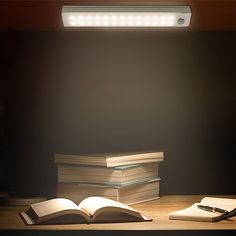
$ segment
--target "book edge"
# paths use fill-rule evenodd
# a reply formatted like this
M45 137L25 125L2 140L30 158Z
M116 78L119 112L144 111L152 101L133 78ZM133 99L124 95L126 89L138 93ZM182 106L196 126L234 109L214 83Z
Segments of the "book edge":
M159 162L164 161L164 151L157 151L155 152L133 153L115 154L99 154L94 154L94 157L91 153L91 155L75 155L67 154L55 153L54 156L54 162L57 163L77 164L77 161L73 162L65 160L59 160L62 158L59 156L66 156L78 158L85 158L83 157L90 158L88 157L104 159L103 163L94 162L96 163L82 163L85 165L103 166L108 167L116 167L125 165L146 163ZM121 163L113 163L112 159L119 159L128 158L130 157L138 157L140 158L135 159L135 163L126 164L122 164L122 160ZM157 155L148 158L149 160L145 162L141 162L139 163L139 160L147 159L146 156L148 155ZM146 157L142 157L143 154Z
M131 206L129 205L134 205L143 203L148 202L154 200L160 199L160 196L159 196L152 198L138 201L131 203L126 204L128 205Z
M25 224L26 225L32 225L36 223L24 212L20 212L19 214L21 218Z

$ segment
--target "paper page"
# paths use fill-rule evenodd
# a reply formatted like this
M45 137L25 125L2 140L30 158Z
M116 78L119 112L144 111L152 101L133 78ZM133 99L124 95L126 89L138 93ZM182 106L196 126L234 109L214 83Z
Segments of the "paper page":
M211 219L218 216L218 214L216 213L211 212L202 210L196 206L203 203L196 203L191 206L185 209L181 210L175 212L170 214L170 219L188 220L196 220L207 221L211 221Z
M61 211L66 210L73 209L71 210L79 209L77 205L71 201L67 199L61 198L56 198L58 199L54 199L38 203L34 204L31 205L32 208L38 216L39 217L43 217L50 214Z
M132 208L122 203L105 198L101 197L89 197L85 199L79 204L79 207L83 209L91 215L94 215L95 212L100 209L104 207L116 207L125 209L130 210L134 212L139 212Z
M206 205L208 206L221 208L230 212L231 211L235 209L236 207L236 199L220 198L208 197L206 197L202 199L201 202L202 205Z

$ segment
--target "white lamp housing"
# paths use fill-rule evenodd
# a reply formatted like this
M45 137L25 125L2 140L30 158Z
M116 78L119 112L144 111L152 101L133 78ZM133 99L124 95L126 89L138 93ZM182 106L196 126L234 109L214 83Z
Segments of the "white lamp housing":
M155 6L151 7L135 6L136 7L128 6L119 7L117 6L63 6L62 11L62 15L63 23L65 27L185 27L189 26L191 17L191 11L189 6Z

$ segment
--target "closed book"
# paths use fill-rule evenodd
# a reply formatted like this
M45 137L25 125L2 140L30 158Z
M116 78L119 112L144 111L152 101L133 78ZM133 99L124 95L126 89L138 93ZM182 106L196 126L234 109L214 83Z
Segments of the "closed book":
M113 186L98 184L71 183L58 183L57 190L57 197L67 198L77 203L86 198L92 196L98 196L107 198L121 202L130 205L151 200L159 198L159 178L155 178L147 181L146 180L127 183L126 185L120 186Z
M160 151L156 151L154 152L132 153L107 154L84 155L75 155L59 154L55 154L55 162L58 163L72 164L89 165L111 167L129 165L134 164L138 164L155 162L159 162L164 160L164 152Z
M147 163L149 164L138 165L140 164L122 166L111 168L100 166L73 165L69 164L58 164L58 182L62 182L67 183L65 182L73 183L71 182L86 183L94 183L112 185L124 185L130 182L134 181L145 180L149 180L154 178L158 176L158 163Z

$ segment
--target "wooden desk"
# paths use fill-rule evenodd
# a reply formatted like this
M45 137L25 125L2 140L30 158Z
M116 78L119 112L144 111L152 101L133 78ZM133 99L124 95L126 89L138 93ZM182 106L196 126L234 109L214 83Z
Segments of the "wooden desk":
M111 231L115 233L122 231L122 234L133 235L142 235L144 230L146 235L164 235L162 234L171 235L188 235L191 230L191 235L195 234L200 235L208 235L212 233L215 235L223 230L225 234L236 235L236 217L233 217L227 220L212 223L208 222L177 221L167 219L170 212L185 208L200 200L203 196L195 195L197 196L164 196L157 200L135 205L133 205L134 208L153 218L152 222L119 223L105 224L92 224L56 225L45 225L25 226L18 214L19 211L24 211L28 208L22 207L0 207L0 233L13 235L14 234L30 235L35 233L45 235L55 235L55 231L58 234L66 234L70 233L73 235L80 232L83 235L110 235ZM226 196L224 197L236 198L236 196Z

